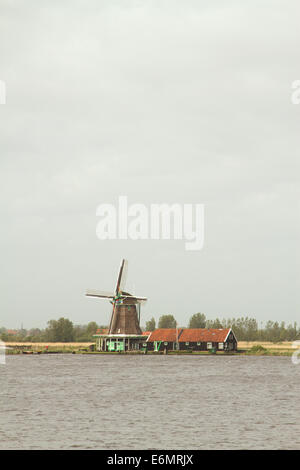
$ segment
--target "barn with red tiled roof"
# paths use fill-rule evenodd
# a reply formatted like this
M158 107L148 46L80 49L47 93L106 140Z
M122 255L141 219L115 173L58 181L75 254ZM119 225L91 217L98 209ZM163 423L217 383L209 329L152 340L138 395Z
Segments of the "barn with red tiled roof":
M237 340L231 328L225 329L188 329L181 328L177 329L157 329L151 333L147 340L148 349L156 351L171 350L222 350L228 351L237 349Z
M180 349L186 349L205 350L209 349L220 350L237 350L237 341L233 332L230 327L227 329L184 329L180 337L179 344Z
M147 340L147 349L156 351L169 350L173 350L178 349L177 344L178 344L178 340L182 332L183 328L177 329L158 329L153 331Z
M149 337L152 332L153 331L143 331L142 334L144 336L148 336Z
M173 328L175 329L160 328L162 329L157 329L153 331L148 339L148 342L160 341L169 342L175 342L177 341L177 337L179 337L183 330L182 328L178 329Z
M181 336L181 342L196 342L200 341L207 342L225 342L226 339L231 329L203 329L184 329Z

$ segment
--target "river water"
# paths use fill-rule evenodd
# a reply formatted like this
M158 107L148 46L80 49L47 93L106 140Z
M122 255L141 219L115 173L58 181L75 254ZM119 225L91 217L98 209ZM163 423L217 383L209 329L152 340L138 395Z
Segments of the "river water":
M6 364L0 364L0 449L203 449L300 449L300 365L294 365L289 357L213 356L168 356L50 355L6 356Z

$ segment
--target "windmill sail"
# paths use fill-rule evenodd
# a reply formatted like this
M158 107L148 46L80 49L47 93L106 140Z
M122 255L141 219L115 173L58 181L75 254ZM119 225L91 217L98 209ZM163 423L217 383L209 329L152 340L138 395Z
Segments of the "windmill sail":
M143 335L139 325L139 316L137 311L137 307L140 313L140 305L146 301L147 297L136 296L124 291L126 281L128 265L128 261L123 258L119 271L115 289L115 293L93 290L89 290L85 293L88 296L111 299L113 304L113 308L110 321L109 332L110 335Z
M142 297L133 295L124 295L126 294L122 295L122 298L127 299L134 301L136 301L138 303L144 303L148 300L147 299L146 297Z
M118 295L124 288L126 280L128 265L128 264L127 260L123 259L121 263L121 265L119 271L117 282L115 290L115 294Z
M86 296L96 297L105 298L114 298L114 294L113 293L101 291L88 289L86 292Z

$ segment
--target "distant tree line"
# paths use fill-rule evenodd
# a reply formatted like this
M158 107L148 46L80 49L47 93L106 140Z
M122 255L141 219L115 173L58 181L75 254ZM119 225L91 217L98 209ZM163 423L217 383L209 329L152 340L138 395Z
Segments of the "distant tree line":
M243 317L224 319L217 318L214 320L210 320L206 318L205 314L201 313L196 313L189 318L188 328L232 328L238 340L243 341L268 341L272 342L293 341L300 338L300 330L297 326L296 322L286 325L285 321L279 322L270 321L266 322L265 326L259 328L257 320L255 318ZM158 324L158 328L175 328L177 323L173 315L164 315L159 318ZM156 326L155 320L152 316L152 319L146 323L146 331L153 331ZM180 325L181 328L185 328L185 326Z
M90 342L94 341L93 336L99 328L104 328L95 322L91 322L86 325L75 325L69 319L62 317L57 320L50 320L46 329L33 328L28 330L22 329L12 333L5 328L0 328L0 339L3 341L14 341L43 342Z
M300 330L295 323L286 325L285 322L281 322L267 321L264 327L259 327L256 318L243 317L223 319L208 320L204 313L196 313L190 317L188 328L232 328L236 336L239 341L268 341L272 342L293 341L300 338ZM52 342L90 342L94 341L93 335L101 328L107 328L107 326L99 325L95 322L91 322L86 325L74 325L69 319L62 317L57 320L50 320L45 329L33 328L28 330L22 329L13 332L4 328L0 328L0 340L5 341ZM156 321L154 317L147 321L144 330L147 331L153 331L157 328L184 328L186 326L178 325L174 315L169 314L160 316L156 327Z

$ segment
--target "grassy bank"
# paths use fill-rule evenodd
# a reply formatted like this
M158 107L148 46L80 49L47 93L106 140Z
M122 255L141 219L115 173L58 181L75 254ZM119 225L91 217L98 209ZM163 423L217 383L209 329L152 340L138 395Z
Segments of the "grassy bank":
M96 354L121 354L117 352L102 352L94 351L95 343L16 343L10 342L5 344L8 348L6 351L7 354L42 354L51 353ZM291 356L295 350L292 346L292 342L273 343L267 342L238 342L238 352L228 352L218 351L215 355L244 355L267 356ZM183 355L187 354L198 355L211 355L210 351L168 351L172 355L176 354ZM145 354L141 351L133 351L125 354ZM147 354L163 354L163 352L157 353L149 350Z
M38 354L53 353L79 353L88 352L92 350L94 346L94 343L58 343L56 342L50 343L16 342L18 343L8 342L10 343L5 343L8 348L6 351L7 354L20 354L27 353Z
M295 350L292 346L293 342L282 342L278 343L266 342L244 342L240 341L238 345L240 351L247 355L259 355L282 356L291 356Z

